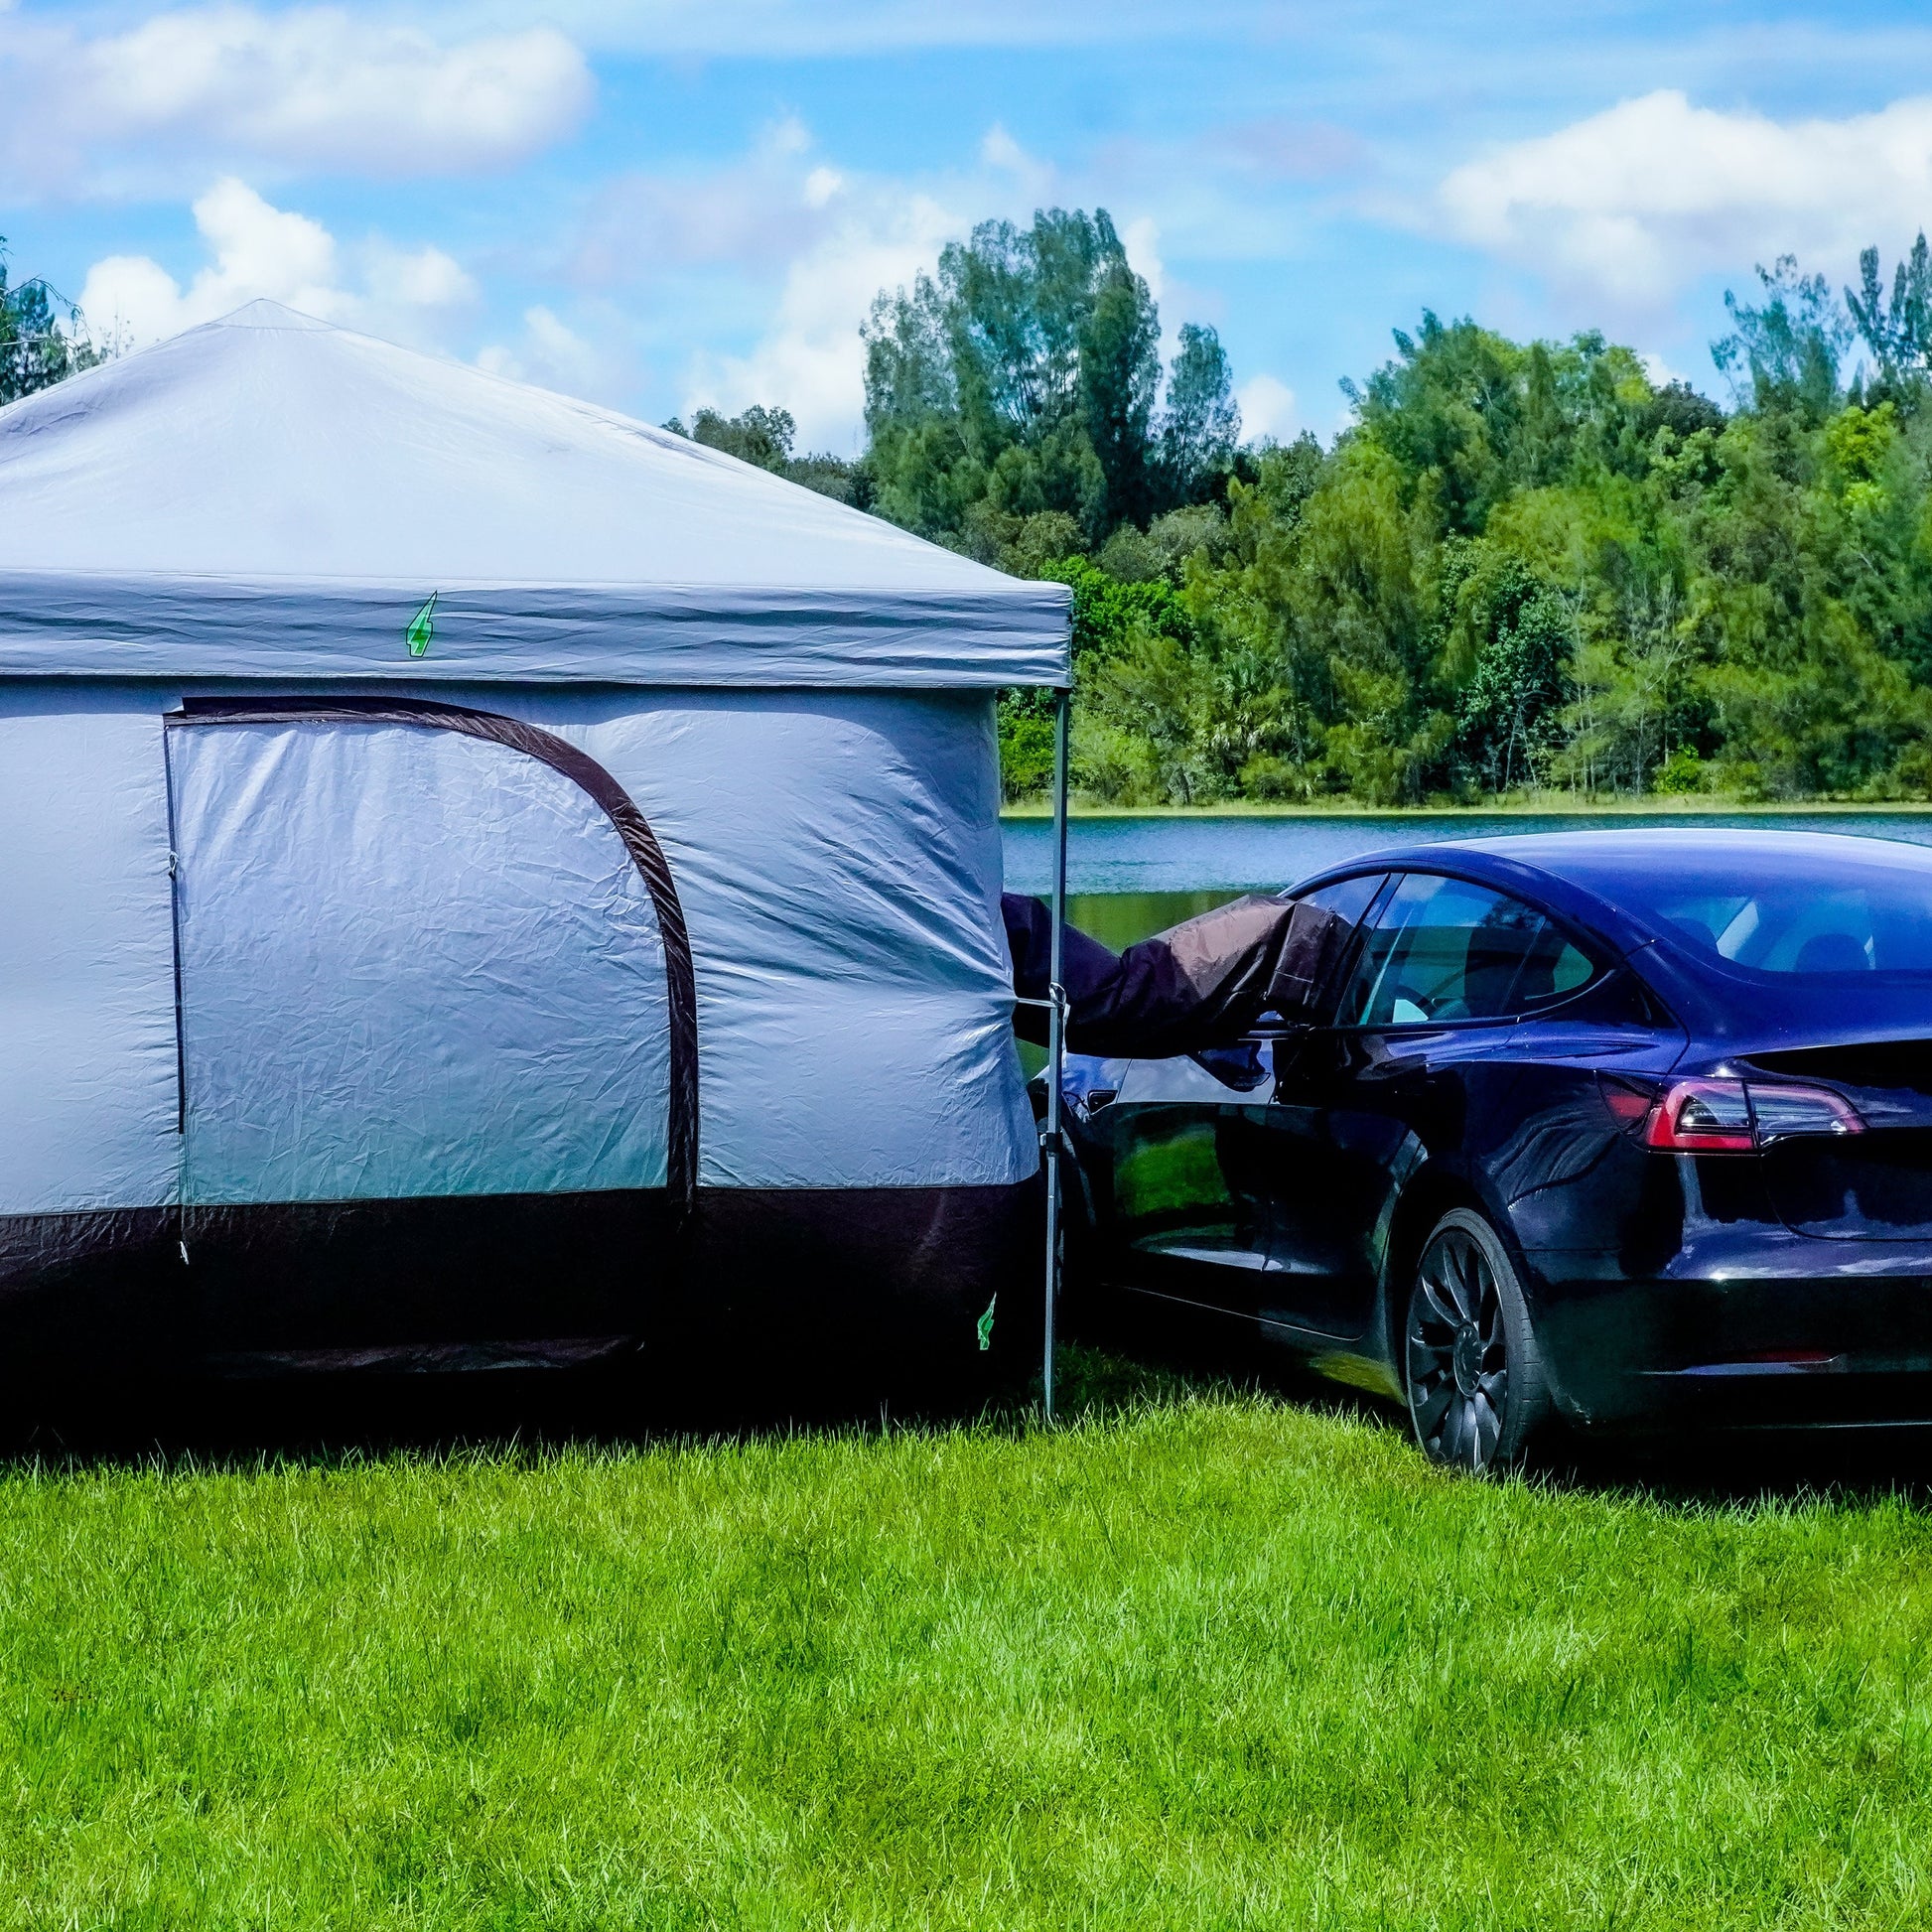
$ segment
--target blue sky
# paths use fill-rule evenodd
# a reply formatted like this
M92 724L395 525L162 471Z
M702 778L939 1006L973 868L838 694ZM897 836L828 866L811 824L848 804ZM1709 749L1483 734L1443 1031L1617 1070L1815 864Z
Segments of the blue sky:
M658 419L700 405L784 404L811 447L858 448L859 322L875 289L907 280L976 220L1051 205L1109 207L1160 298L1165 326L1211 321L1229 345L1250 433L1332 432L1345 417L1337 379L1372 369L1425 306L1528 336L1598 326L1709 389L1725 291L1785 250L1845 281L1867 240L1893 258L1932 216L1932 18L1906 5L1280 5L1251 0L661 0L322 7L0 3L0 222L16 273L42 273L84 303L91 325L137 345L261 295Z

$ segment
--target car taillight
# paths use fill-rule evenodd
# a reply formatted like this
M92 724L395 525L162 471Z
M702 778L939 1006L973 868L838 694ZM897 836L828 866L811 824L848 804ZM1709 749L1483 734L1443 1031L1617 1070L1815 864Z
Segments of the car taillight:
M1824 1088L1731 1079L1698 1079L1675 1082L1653 1102L1643 1121L1641 1139L1648 1148L1695 1154L1753 1153L1781 1139L1803 1136L1840 1135L1863 1132L1865 1124L1853 1107L1838 1094Z

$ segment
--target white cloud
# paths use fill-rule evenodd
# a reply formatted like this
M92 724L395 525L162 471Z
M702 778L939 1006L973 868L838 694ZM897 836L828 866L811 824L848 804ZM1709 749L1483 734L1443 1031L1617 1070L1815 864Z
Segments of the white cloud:
M275 207L240 180L227 177L193 204L197 228L214 258L184 287L157 262L145 256L110 256L92 265L79 303L93 332L141 346L264 297L320 317L404 336L416 334L427 312L446 311L476 298L476 287L461 266L438 248L404 251L378 238L351 251L353 273L345 273L344 251L326 227L303 214Z
M765 129L744 158L707 173L635 174L620 178L605 189L574 249L573 270L579 279L597 285L655 281L668 270L718 264L765 271L792 259L815 243L838 217L833 207L848 187L844 174L812 159L810 131L789 117Z
M600 47L646 55L821 58L918 48L1066 46L1144 38L1177 39L1249 28L1280 32L1282 0L1199 0L1182 15L1161 0L814 0L807 6L792 0L546 0L542 11L576 36ZM521 20L532 11L528 0L492 0L483 11L498 20ZM476 17L478 0L462 0L465 17Z
M708 405L734 414L755 401L786 407L797 421L799 449L830 448L841 454L852 442L863 410L863 355L859 329L880 289L907 284L966 223L930 196L874 188L811 247L791 264L765 335L743 356L702 354L694 361L685 396L686 412Z
M224 157L382 175L461 172L515 162L572 130L588 109L593 85L582 52L551 26L442 44L420 31L322 6L270 13L240 4L167 11L119 34L88 35L17 15L0 27L0 88L10 105L0 137L0 168L18 184L68 190L98 185L119 171L140 180L159 158Z
M1243 437L1251 442L1269 438L1286 442L1299 428L1295 391L1276 377L1263 373L1253 377L1237 388L1236 399L1241 412Z
M864 351L860 331L877 296L933 269L942 248L988 215L1028 220L1050 177L996 125L982 138L976 166L909 182L831 166L803 124L788 118L767 129L744 156L709 173L638 174L612 185L569 249L569 269L582 286L624 293L625 321L599 320L597 338L627 332L637 353L683 369L674 400L680 414L708 406L733 415L752 403L786 407L797 421L799 446L845 453L857 446L863 410ZM1128 218L1123 233L1132 259L1157 292L1175 293L1164 270L1154 221ZM499 352L525 366L525 349L503 345ZM691 353L692 342L721 345Z
M1005 177L1010 191L1029 201L1051 200L1056 178L1052 167L1027 151L1000 122L989 128L980 145L980 160L984 168L996 176Z
M983 137L980 151L982 160L987 166L1012 171L1019 171L1029 165L1029 159L1020 145L1004 126L996 122Z
M1556 278L1612 301L1627 315L1656 311L1687 282L1707 272L1793 251L1809 263L1848 262L1865 242L1900 249L1932 211L1932 97L1903 98L1876 112L1833 120L1777 121L1753 112L1698 108L1680 91L1658 91L1623 103L1543 137L1512 144L1455 170L1441 184L1441 206L1458 234L1497 255L1550 270Z
M401 250L381 239L368 243L363 252L368 300L381 309L451 309L474 301L479 293L474 281L455 259L439 248L430 245L415 251Z
M1156 304L1163 302L1169 286L1165 265L1161 257L1158 225L1152 217L1142 216L1130 220L1119 234L1131 264L1146 282Z
M489 372L575 395L594 395L608 387L612 373L603 354L545 305L535 305L523 311L523 333L517 345L491 344L479 352L477 363Z

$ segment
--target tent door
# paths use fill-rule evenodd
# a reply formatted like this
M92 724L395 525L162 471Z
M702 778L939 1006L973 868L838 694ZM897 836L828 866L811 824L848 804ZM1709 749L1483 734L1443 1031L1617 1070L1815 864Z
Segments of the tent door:
M564 767L570 749L508 721L336 702L332 707L206 705L170 719L183 1083L183 1232L202 1346L218 1354L343 1354L481 1349L502 1357L640 1332L675 1249L674 1169L695 1160L691 1122L676 1120L674 1062L695 1050L695 1035L672 1050L682 918L639 869L630 832ZM676 926L669 979L660 903Z

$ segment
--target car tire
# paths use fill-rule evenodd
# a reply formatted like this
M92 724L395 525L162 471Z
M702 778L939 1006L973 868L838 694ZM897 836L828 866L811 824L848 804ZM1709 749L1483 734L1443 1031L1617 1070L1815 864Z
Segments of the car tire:
M1439 1221L1421 1250L1405 1322L1404 1361L1408 1406L1417 1441L1431 1461L1483 1475L1519 1467L1551 1412L1550 1392L1517 1270L1499 1233L1479 1211L1456 1207Z

